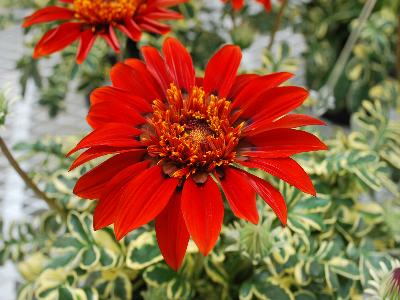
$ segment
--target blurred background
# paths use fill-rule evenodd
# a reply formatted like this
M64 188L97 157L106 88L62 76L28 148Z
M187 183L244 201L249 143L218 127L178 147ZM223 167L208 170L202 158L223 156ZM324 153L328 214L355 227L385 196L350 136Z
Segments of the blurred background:
M283 193L289 205L289 227L282 229L265 206L260 206L263 218L258 227L227 216L219 245L207 259L200 258L193 244L181 273L172 275L162 261L151 226L146 226L129 237L119 246L106 229L99 237L92 230L90 212L94 204L72 196L72 188L76 179L86 168L67 173L71 160L64 157L67 150L89 130L85 118L88 108L88 96L94 88L108 84L108 71L117 59L104 43L97 42L84 64L78 67L75 63L76 46L69 47L59 54L38 60L32 58L33 47L49 25L41 25L28 30L21 27L23 18L39 8L57 3L45 0L0 0L0 134L22 167L39 187L69 211L68 224L80 223L84 230L78 234L29 190L4 156L0 155L0 219L1 223L0 262L0 299L157 299L384 299L391 272L400 266L400 198L399 194L400 144L400 122L398 112L400 98L400 5L397 0L303 0L275 1L269 13L258 2L249 0L241 11L233 11L230 5L216 0L191 1L175 8L185 16L184 20L172 22L172 35L177 37L188 47L199 70L203 69L209 57L224 43L239 44L245 53L240 71L264 74L279 71L288 71L297 74L290 84L304 86L312 92L302 111L321 118L329 124L326 128L312 130L330 145L328 153L301 155L298 159L312 177L319 194L314 200L267 176ZM150 44L159 47L165 37L146 34L139 45ZM76 246L74 238L80 234L89 235L90 245ZM93 263L84 262L90 251L94 252Z

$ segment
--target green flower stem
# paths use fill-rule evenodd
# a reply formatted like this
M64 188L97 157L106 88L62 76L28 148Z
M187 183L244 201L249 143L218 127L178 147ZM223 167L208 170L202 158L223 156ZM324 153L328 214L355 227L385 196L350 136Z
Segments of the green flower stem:
M396 55L397 57L396 68L397 74L397 78L400 85L400 6L399 4L398 14L397 21L398 19L397 37L397 51Z
M342 74L354 47L361 33L363 27L366 22L371 14L374 7L377 1L378 0L368 0L365 4L358 19L356 26L352 31L344 47L341 52L337 61L327 81L326 86L333 91L341 75Z
M276 17L272 32L271 31L271 36L267 49L270 50L271 50L274 43L277 31L279 30L282 19L285 9L286 8L288 4L288 0L283 0L279 11L277 17Z
M58 213L64 218L66 217L66 213L62 207L58 204L54 198L50 198L42 191L38 187L27 174L25 171L23 171L19 164L13 156L2 137L0 137L0 148L8 161L13 168L18 174L27 186L35 193L37 197L45 201L49 207Z

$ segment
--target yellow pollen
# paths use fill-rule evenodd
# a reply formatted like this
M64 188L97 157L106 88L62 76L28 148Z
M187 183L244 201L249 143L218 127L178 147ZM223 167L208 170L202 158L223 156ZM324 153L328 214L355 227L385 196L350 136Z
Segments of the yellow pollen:
M76 13L76 17L94 25L101 24L117 23L123 21L127 17L132 17L140 6L143 4L144 0L74 0L73 5Z
M151 157L157 158L169 166L167 170L175 170L168 175L179 178L199 172L210 172L217 167L232 163L236 155L235 150L239 140L243 123L235 126L230 121L231 104L228 100L211 95L206 95L202 87L195 87L186 95L172 83L167 92L166 102L156 99L153 103L153 114L151 118L152 130L155 134L150 139L151 143L148 147L148 152Z

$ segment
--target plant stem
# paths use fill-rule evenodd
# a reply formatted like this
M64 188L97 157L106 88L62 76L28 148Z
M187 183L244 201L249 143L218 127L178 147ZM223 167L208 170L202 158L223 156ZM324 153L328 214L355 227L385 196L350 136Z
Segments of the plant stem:
M363 8L357 21L357 25L352 31L344 47L341 52L337 61L327 81L326 86L333 91L340 77L343 72L349 58L352 52L353 48L359 37L362 29L365 23L368 19L371 14L374 7L377 1L378 0L368 0L365 4Z
M275 21L271 35L270 41L267 48L269 50L271 50L275 40L276 34L280 27L281 22L285 9L286 8L288 4L288 0L283 0L280 9L276 18Z
M400 85L400 4L399 6L399 10L397 19L398 19L397 37L397 54L396 52L397 59L396 66L397 78Z
M140 58L140 53L137 42L132 41L131 39L127 39L126 48L126 53L129 58Z
M23 171L19 164L13 156L2 137L0 137L0 148L4 154L9 163L18 174L27 186L35 193L37 197L45 201L49 207L59 213L63 217L67 216L66 215L65 211L59 206L54 198L49 198L44 192L40 190L37 186L27 174L25 171Z

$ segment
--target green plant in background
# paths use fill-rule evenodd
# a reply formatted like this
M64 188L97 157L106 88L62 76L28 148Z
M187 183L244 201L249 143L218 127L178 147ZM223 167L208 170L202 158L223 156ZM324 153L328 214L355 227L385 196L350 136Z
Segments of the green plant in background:
M399 104L399 85L395 78L396 12L396 1L379 1L364 28L346 69L336 87L335 94L337 111L346 106L351 115L349 128L328 126L316 133L328 141L329 151L298 157L315 184L318 194L314 199L285 184L268 177L286 198L289 213L287 228L282 228L274 217L272 211L259 203L260 223L255 225L240 221L227 211L221 237L216 247L208 257L203 257L191 242L183 266L179 272L172 271L163 261L157 245L153 226L147 225L130 234L122 242L117 242L110 228L93 232L92 219L93 203L72 195L72 188L77 178L87 170L84 166L68 173L71 160L64 155L79 138L49 137L33 143L16 144L15 150L23 154L23 158L40 160L30 172L31 177L66 213L65 219L54 211L36 212L32 221L13 224L6 232L2 230L0 246L0 264L10 260L17 265L23 279L19 289L19 299L155 299L252 299L305 300L363 299L366 294L374 300L389 297L386 289L391 271L398 266L400 255L400 230L398 224L400 213L399 171L400 167L400 120L395 110ZM265 51L260 72L305 69L307 85L316 90L323 86L362 8L364 1L339 1L317 0L304 5L289 6L294 13L286 12L284 22L299 20L299 28L304 34L308 48L303 68L299 59L292 57L289 43L276 44L276 52ZM53 66L49 77L43 79L36 62L25 56L19 63L23 83L33 75L41 85L41 103L48 106L53 116L59 111L73 79L84 94L105 81L107 70L116 59L100 44L79 69L73 62L75 50L65 51ZM224 41L215 24L206 29L196 16L201 13L211 13L198 2L182 6L182 13L195 19L174 25L178 37L188 45L200 67L208 56ZM232 39L246 46L256 35L250 37L251 28L260 23L261 15L252 15L246 24L231 31ZM260 25L259 32L265 32L273 26L269 19ZM159 46L162 42L148 35L143 42ZM0 125L6 114L1 115L6 102L0 98ZM313 107L315 99L309 99L308 109ZM247 10L242 15L234 17L246 19ZM28 1L23 5L31 7L33 2ZM97 68L100 61L105 68Z
M15 224L5 236L1 252L2 260L11 259L17 264L26 282L20 288L20 299L117 299L235 299L361 299L364 290L370 291L383 263L400 254L400 242L396 217L399 195L396 174L399 170L398 159L400 129L398 121L387 118L391 106L365 100L360 111L354 114L352 130L346 134L338 128L329 140L330 150L326 153L319 153L302 159L319 192L317 198L309 197L283 183L277 185L287 201L289 215L287 228L282 228L275 219L271 210L259 205L261 223L255 225L239 221L229 214L224 224L222 237L210 256L202 257L192 243L182 269L177 274L166 266L158 249L152 226L146 226L132 233L123 242L117 242L109 228L95 232L92 230L91 201L78 199L70 193L73 184L84 168L68 173L69 160L63 154L77 140L51 138L32 144L19 144L17 149L26 153L25 158L40 155L43 161L32 172L34 178L42 183L47 194L55 198L69 213L65 224L59 216L48 212L38 215L35 222L27 224ZM379 193L385 188L391 192L383 202Z
M343 120L341 122L347 122L342 113L348 114L357 111L363 100L367 98L371 86L384 84L395 80L396 70L396 52L397 36L396 32L398 24L397 18L398 4L392 1L378 1L366 25L362 27L360 36L354 48L352 55L344 73L340 76L339 81L334 90L334 95L336 99L334 112L330 112ZM306 77L308 85L316 91L326 84L331 71L351 31L357 24L357 19L366 1L333 1L317 0L305 6L300 6L302 21L299 26L307 41L308 49L305 54L306 64ZM398 94L390 101L398 101Z

